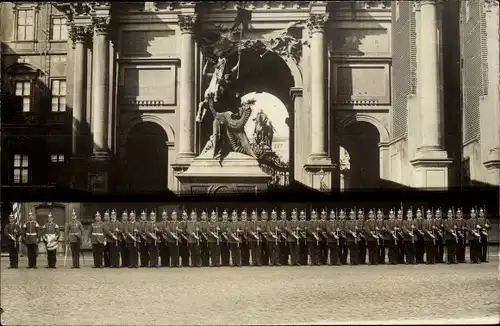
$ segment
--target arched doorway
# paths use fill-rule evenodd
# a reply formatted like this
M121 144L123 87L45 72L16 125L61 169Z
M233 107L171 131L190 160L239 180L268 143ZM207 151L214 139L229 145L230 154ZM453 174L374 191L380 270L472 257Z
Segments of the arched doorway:
M379 149L380 135L376 127L369 123L363 121L359 121L348 125L342 131L341 136L341 146L347 151L349 159L349 171L345 174L350 177L346 186L350 189L363 189L378 188L380 185L380 154ZM341 151L341 155L346 154Z
M165 190L167 188L168 166L168 152L167 143L168 139L167 135L161 126L153 122L143 122L134 126L130 131L127 137L126 150L126 173L125 178L127 181L128 190L133 192Z

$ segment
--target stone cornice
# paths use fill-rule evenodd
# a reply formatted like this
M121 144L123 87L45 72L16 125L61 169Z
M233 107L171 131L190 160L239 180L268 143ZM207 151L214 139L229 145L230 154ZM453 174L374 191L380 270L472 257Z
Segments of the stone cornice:
M90 18L91 13L93 10L91 2L78 1L80 2L50 2L55 8L64 13L69 24L78 18L86 17Z
M308 28L312 33L317 32L321 32L325 30L325 27L328 21L329 15L328 13L319 14L315 13L311 13L313 14L310 14L309 18L306 23Z

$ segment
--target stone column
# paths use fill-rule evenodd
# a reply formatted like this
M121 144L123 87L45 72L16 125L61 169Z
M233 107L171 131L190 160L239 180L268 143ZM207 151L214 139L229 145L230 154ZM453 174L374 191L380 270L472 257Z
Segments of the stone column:
M94 36L93 61L94 65L92 89L92 118L93 150L93 157L109 157L108 141L109 107L108 87L109 79L108 69L109 55L109 46L107 36L109 24L109 17L97 18L94 22Z
M195 94L195 49L194 28L198 17L195 13L190 15L179 15L178 20L181 33L181 48L180 89L179 126L178 138L179 150L176 164L181 165L189 165L191 161L195 156L195 148L194 144L195 134L195 117L196 113Z
M307 24L311 34L311 82L311 146L310 161L331 161L328 157L327 136L327 118L326 83L327 79L326 62L325 27L328 16L327 14L311 14Z

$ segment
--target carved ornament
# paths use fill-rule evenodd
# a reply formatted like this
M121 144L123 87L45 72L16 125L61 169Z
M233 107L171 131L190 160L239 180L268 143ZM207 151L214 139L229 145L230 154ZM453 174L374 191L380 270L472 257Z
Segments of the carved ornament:
M195 28L198 20L198 16L195 14L191 15L178 15L178 20L179 26L181 30L181 33L194 33Z
M483 11L486 12L496 12L497 16L499 13L499 0L483 0Z
M110 23L110 16L106 16L102 17L93 17L92 21L93 23L94 28L97 34L105 34L108 32Z
M311 14L308 20L307 21L307 26L309 30L313 33L316 32L320 32L324 31L326 24L328 20L329 16L326 12L325 14Z
M89 16L89 18L93 8L91 2L79 1L81 2L52 2L52 5L65 14L68 22L72 22L76 17Z
M69 31L69 38L75 43L80 42L84 42L88 41L91 37L92 35L92 27L90 26L79 26L71 25Z

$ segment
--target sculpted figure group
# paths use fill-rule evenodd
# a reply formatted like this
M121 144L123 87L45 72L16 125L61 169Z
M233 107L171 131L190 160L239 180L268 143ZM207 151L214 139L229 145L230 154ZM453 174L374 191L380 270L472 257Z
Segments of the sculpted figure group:
M465 247L470 246L470 263L477 264L488 260L488 232L491 227L484 210L471 209L466 220L461 210L448 210L444 217L440 209L424 211L418 208L414 217L411 208L403 218L403 210L391 210L386 217L382 210L369 210L366 217L363 210L338 211L312 211L308 220L304 211L292 210L290 218L285 210L278 213L274 208L269 215L265 209L259 215L254 209L248 217L246 209L240 214L223 210L220 217L216 210L208 214L204 210L199 216L194 210L189 214L183 210L179 219L177 211L167 212L163 211L159 220L154 212L147 216L143 210L137 222L135 212L124 211L119 222L115 211L105 213L103 222L99 211L95 215L95 221L90 225L88 241L92 244L94 268L182 267L223 266L337 265L380 264L430 264L443 263L454 264L466 262ZM49 249L49 235L53 234L58 240L59 228L50 215L46 224L42 227L36 222L34 214L30 213L27 221L22 227L15 223L12 214L4 232L9 240L10 268L18 268L19 241L26 244L28 251L28 268L36 268L38 242L42 240ZM79 268L84 229L73 210L71 219L65 227L66 255L69 249L72 254L73 268ZM48 268L56 268L56 250L47 250Z

